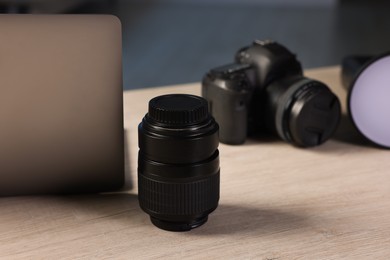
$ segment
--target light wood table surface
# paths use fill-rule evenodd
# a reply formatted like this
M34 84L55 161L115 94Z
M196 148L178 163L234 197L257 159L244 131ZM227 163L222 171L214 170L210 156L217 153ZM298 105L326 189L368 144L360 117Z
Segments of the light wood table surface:
M0 198L0 257L4 259L20 258L43 259L109 258L118 259L160 258L175 259L323 259L390 259L390 152L365 145L349 131L342 131L333 139L318 148L300 149L278 140L249 140L242 146L220 145L221 173L221 197L219 207L210 216L206 224L189 232L177 233L160 230L152 225L148 216L138 206L136 181L137 155L137 125L147 111L148 100L160 94L173 93L185 93L200 94L200 84L193 84L129 91L124 93L125 107L125 125L127 136L127 166L132 184L130 191L116 194L22 197ZM345 101L345 91L340 87L338 67L309 70L306 75L323 81L331 86L341 99Z

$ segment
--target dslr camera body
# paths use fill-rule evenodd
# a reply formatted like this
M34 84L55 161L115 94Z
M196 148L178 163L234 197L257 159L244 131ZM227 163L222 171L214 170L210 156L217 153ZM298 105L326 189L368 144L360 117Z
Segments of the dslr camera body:
M301 147L309 147L319 145L328 140L337 128L340 118L341 109L339 100L326 85L318 81L304 77L301 65L296 56L283 46L275 42L268 41L255 41L252 45L240 49L236 54L234 63L212 69L204 76L202 83L202 95L208 102L211 113L220 126L220 141L229 144L243 144L247 136L261 132L266 132L275 134L285 141Z

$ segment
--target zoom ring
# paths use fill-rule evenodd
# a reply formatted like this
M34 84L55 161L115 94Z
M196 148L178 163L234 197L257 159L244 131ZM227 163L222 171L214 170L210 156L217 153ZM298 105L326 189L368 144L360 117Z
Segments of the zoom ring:
M213 209L218 206L219 196L219 190L220 174L219 171L217 173L206 177L198 181L193 181L186 183L163 182L158 180L154 180L145 176L141 173L138 174L139 200L140 205L144 210L154 214L175 215L195 215Z

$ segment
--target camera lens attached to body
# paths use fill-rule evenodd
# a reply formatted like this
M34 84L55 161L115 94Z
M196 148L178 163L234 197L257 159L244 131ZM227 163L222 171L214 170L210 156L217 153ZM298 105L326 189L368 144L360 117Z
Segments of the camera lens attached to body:
M139 203L142 209L150 215L152 223L159 228L171 231L187 231L206 223L209 214L217 208L219 199L220 172L219 168L218 133L218 125L208 111L207 102L203 98L191 95L179 94L157 96L149 101L149 109L139 126L139 146L138 173Z
M339 124L341 107L338 99L330 90L327 86L320 82L303 77L293 77L274 82L264 90L263 99L264 105L263 109L265 117L265 124L268 130L278 134L282 139L286 141L302 147L309 147L319 145L323 143L331 137Z

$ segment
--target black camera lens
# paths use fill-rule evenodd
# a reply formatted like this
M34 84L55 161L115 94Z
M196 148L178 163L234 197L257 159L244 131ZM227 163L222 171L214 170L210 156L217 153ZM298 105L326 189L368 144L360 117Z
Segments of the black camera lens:
M219 188L220 178L218 142L218 125L208 111L208 105L206 100L197 96L182 94L173 94L154 97L149 103L149 110L138 127L139 135L138 184L140 206L150 217L153 224L162 229L172 231L187 231L206 223L209 214L217 208L219 199Z
M266 116L265 120L267 129L278 134L284 140L298 146L305 147L320 145L330 138L336 129L340 120L341 108L340 103L338 99L325 84L308 78L297 76L276 81L264 89L264 94L263 101L265 105L264 112Z

